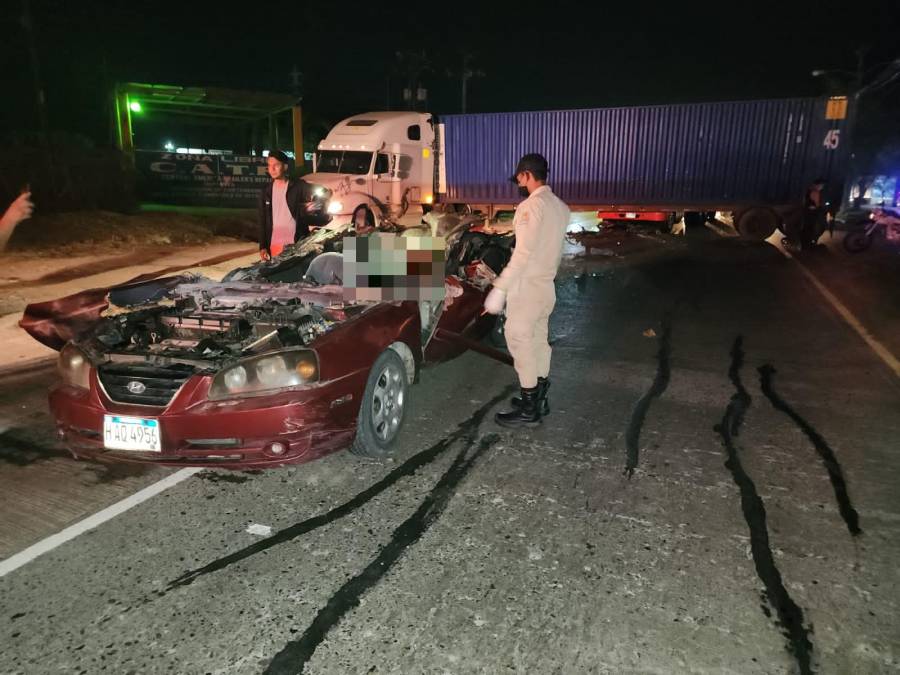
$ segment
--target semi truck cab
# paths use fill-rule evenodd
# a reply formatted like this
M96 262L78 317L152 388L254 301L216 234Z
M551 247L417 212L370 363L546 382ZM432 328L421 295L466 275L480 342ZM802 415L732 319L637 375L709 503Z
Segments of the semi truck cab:
M326 209L334 219L348 218L359 204L366 204L378 214L398 217L414 206L429 205L434 202L434 148L435 134L432 115L412 112L373 112L353 116L338 123L319 144L314 157L314 172L304 177L306 182L331 192Z

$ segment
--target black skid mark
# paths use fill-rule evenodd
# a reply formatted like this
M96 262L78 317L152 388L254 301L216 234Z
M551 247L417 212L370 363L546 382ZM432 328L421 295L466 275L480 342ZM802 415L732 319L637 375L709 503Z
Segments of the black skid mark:
M13 428L0 433L0 462L22 467L54 459L72 457L64 448L33 441L25 437L27 430Z
M744 417L753 400L740 380L740 371L744 364L743 337L739 335L735 340L730 353L732 360L729 370L729 376L736 390L735 396L737 400L735 407L736 410L731 421L730 434L735 437L739 435L740 427L743 423Z
M481 439L474 453L468 454L475 442L471 439L459 453L452 464L413 515L396 528L389 542L364 570L344 584L328 601L316 616L299 640L289 642L273 659L265 671L266 675L299 675L329 632L350 611L359 605L362 595L379 583L403 555L442 515L462 480L468 475L475 463L500 438L495 433Z
M216 572L259 553L292 540L300 536L344 517L360 508L403 478L410 476L439 457L454 443L462 438L471 438L491 409L511 395L514 391L514 387L509 387L476 410L472 417L460 424L455 431L429 448L415 455L374 484L348 501L323 514L305 520L281 530L266 538L197 569L189 571L173 581L164 589L155 595L159 597L176 588L191 584L199 577Z
M813 444L826 469L834 491L840 514L852 536L857 536L863 533L859 525L859 514L852 506L842 469L833 451L823 437L802 417L775 392L772 382L772 377L777 371L769 363L759 367L761 389L775 409L784 413L791 418L794 422Z
M233 473L218 473L206 470L196 474L195 478L213 483L219 483L242 484L251 480L250 477L237 472Z
M56 460L68 460L74 462L71 453L60 446L52 444L46 444L26 438L27 430L23 428L14 428L0 433L0 464L5 463L20 467ZM109 484L146 474L148 470L145 466L138 464L117 464L92 461L81 461L78 466L85 472L93 475L97 484Z
M658 398L667 388L670 378L671 332L671 317L667 315L662 322L662 332L657 358L658 363L656 376L650 388L638 402L633 411L626 434L626 447L627 459L624 474L631 478L638 464L639 458L639 442L641 430L647 413L654 398Z
M734 443L732 430L738 427L749 405L749 398L740 382L740 367L743 362L742 338L738 336L731 351L732 363L729 373L737 391L731 398L721 422L713 428L722 438L727 457L725 464L740 492L742 511L750 532L751 550L757 575L764 584L766 601L775 609L780 624L789 643L789 649L798 663L801 675L806 675L814 672L811 661L813 647L809 637L811 631L805 627L803 611L793 600L785 587L770 546L764 505L751 478L744 470Z

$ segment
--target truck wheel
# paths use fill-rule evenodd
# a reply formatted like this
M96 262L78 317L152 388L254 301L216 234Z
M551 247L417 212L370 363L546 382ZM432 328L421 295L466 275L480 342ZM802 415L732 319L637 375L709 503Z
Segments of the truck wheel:
M391 453L393 443L403 425L408 394L408 383L405 365L399 355L389 348L381 354L375 362L368 378L358 418L357 433L351 446L351 452L357 455L370 458L382 458Z
M677 221L675 212L667 212L666 215L666 219L663 224L660 225L660 232L667 234L672 233L674 228Z
M769 208L759 207L752 207L740 213L735 224L737 231L743 238L761 241L765 240L773 234L778 225L778 218L775 212Z
M780 227L783 233L787 239L793 242L799 242L802 228L802 212L796 209L791 211L784 213Z
M690 234L694 233L705 225L705 212L685 212L684 215L685 233Z

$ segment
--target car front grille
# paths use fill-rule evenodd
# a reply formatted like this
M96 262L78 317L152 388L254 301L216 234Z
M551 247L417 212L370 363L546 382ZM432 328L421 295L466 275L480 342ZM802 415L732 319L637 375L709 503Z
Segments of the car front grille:
M177 392L195 371L192 366L181 364L163 367L144 364L122 363L107 363L98 367L98 377L110 399L117 402L161 407L168 405Z

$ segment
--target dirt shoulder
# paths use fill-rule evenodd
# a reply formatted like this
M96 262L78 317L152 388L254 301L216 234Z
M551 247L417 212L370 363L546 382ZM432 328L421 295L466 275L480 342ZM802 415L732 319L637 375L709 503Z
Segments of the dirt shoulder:
M253 240L256 235L256 218L253 210L223 209L185 209L157 210L165 207L147 207L154 210L143 210L132 215L106 211L85 211L43 214L37 213L31 218L19 224L7 243L5 253L21 256L36 255L42 257L72 257L80 254L95 255L102 249L111 255L128 251L133 252L143 247L192 246L209 243L224 243L237 240Z

